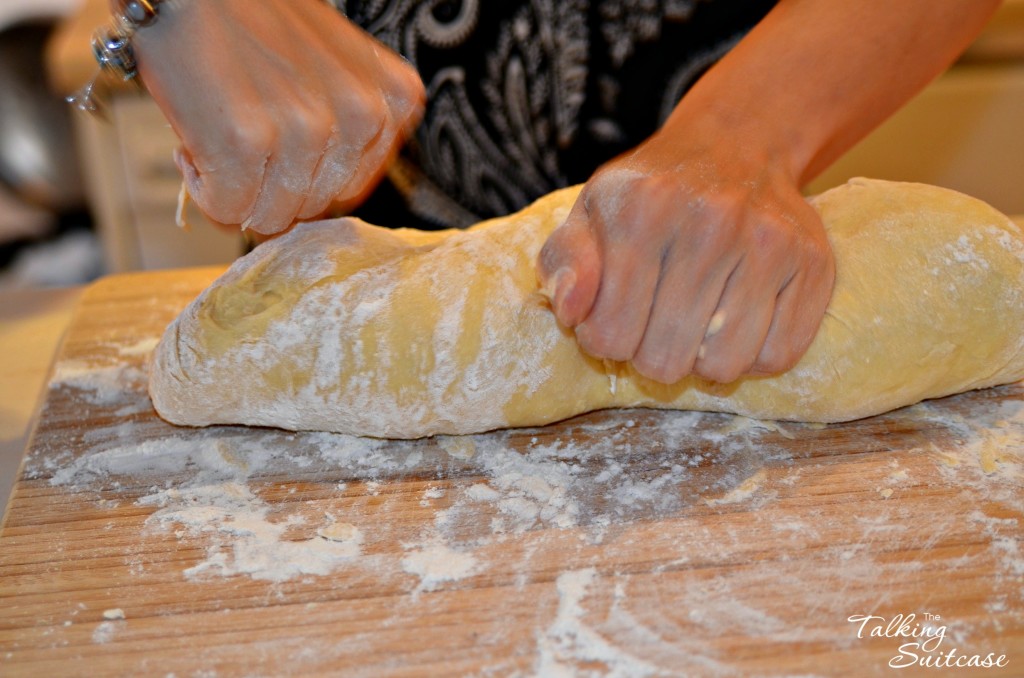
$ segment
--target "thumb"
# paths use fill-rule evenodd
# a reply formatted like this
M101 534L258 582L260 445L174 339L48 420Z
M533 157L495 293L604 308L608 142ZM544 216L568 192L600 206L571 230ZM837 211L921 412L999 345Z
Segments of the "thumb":
M183 181L191 198L204 214L210 215L207 204L208 200L200 174L187 150L182 147L174 148L173 157L174 161L181 173Z
M552 233L543 247L538 258L537 272L541 293L549 299L555 314L560 323L567 327L575 327L584 321L591 311L597 296L600 282L601 262L598 245L590 226L590 221L584 198L580 196L565 222Z

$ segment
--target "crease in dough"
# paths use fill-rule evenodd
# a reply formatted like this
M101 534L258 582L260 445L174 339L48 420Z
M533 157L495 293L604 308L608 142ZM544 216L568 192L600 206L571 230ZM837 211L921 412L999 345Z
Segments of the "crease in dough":
M239 260L172 323L155 353L149 393L160 416L182 425L243 424L398 438L479 432L503 427L542 425L588 411L613 407L643 407L721 411L762 419L832 422L862 418L927 399L1024 379L1024 239L1018 226L980 200L932 186L859 179L810 199L826 225L838 265L832 302L816 338L800 363L786 374L717 384L690 377L670 386L644 379L627 364L598 360L581 353L571 331L559 326L538 288L533 262L549 233L561 223L578 194L579 186L552 193L517 214L480 223L466 231L383 230L352 218L302 224Z

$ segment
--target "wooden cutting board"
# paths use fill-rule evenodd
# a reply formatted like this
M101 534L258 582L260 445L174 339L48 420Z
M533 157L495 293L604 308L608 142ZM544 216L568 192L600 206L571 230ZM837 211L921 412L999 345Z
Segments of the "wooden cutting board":
M948 675L1024 676L1024 387L1016 385L953 397L863 421L829 427L764 423L723 415L634 410L597 413L545 428L400 443L239 427L178 429L156 418L145 391L146 360L163 328L216 274L207 269L111 276L88 289L66 335L0 538L0 675L19 675L536 675L890 675L890 663L911 664L902 675L937 675L920 664L1004 656L1002 668L961 668Z

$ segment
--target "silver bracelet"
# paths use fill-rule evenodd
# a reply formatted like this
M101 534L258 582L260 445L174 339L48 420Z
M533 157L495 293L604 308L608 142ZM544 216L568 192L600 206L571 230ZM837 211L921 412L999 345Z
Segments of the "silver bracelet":
M158 19L160 6L165 0L120 0L110 25L96 29L91 44L93 54L100 68L90 81L81 90L66 98L68 102L80 110L91 113L99 113L102 102L96 97L95 88L99 78L103 73L108 73L125 82L138 82L137 78L138 74L132 39L138 29L151 25Z

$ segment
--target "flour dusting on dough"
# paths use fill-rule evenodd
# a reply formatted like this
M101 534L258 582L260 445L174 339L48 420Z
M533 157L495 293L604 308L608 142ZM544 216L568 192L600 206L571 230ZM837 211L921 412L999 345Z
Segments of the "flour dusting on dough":
M580 188L553 193L521 212L459 232L386 231L352 219L300 225L244 257L181 314L157 349L150 391L157 410L172 422L193 425L237 423L395 438L416 438L550 423L588 411L613 407L648 407L732 412L759 419L835 422L862 418L931 398L1024 378L1024 249L1019 228L985 203L949 190L917 184L856 180L811 199L827 228L838 265L832 302L814 342L796 368L777 376L744 378L726 386L688 377L671 387L648 380L627 365L605 365L583 353L571 332L559 326L548 306L536 303L535 256ZM719 331L728 319L716 313L707 330Z

